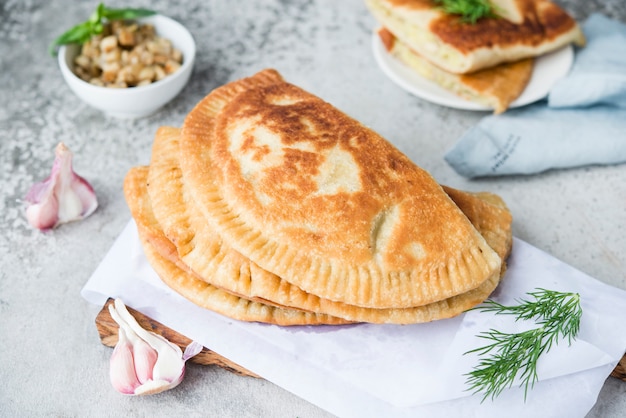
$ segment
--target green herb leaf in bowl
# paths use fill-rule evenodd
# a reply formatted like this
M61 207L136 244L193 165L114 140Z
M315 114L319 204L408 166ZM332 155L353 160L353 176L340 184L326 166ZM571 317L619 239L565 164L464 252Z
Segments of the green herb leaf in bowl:
M49 52L51 56L56 56L58 46L75 43L83 44L93 36L103 32L103 21L124 20L130 20L153 15L157 13L151 10L140 8L126 8L118 9L108 8L102 3L100 3L87 21L76 25L55 39L49 47Z

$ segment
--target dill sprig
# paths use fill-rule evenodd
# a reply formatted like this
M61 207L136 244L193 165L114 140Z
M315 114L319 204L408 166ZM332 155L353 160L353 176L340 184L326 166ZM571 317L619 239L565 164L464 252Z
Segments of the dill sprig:
M518 375L524 390L524 399L537 380L537 363L541 354L549 351L554 344L558 344L559 339L566 339L569 346L578 334L582 312L579 294L561 292L543 289L528 293L534 300L518 299L519 305L505 306L490 299L482 305L474 309L499 315L515 315L516 321L534 319L539 327L518 333L506 333L492 329L487 332L480 333L478 337L491 341L488 345L466 352L465 354L476 353L480 356L479 363L470 373L466 374L468 387L475 393L484 392L483 401L489 397L493 399L501 394L504 389L511 387Z
M496 15L494 9L489 0L435 0L435 3L439 5L444 12L448 14L459 15L463 22L474 24L481 18L486 17L493 17Z

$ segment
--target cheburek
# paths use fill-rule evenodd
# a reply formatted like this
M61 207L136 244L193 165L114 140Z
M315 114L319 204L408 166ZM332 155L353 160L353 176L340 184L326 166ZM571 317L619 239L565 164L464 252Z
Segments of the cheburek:
M163 282L187 299L199 306L238 320L253 321L282 325L294 325L345 324L349 321L322 314L273 306L244 298L221 289L199 279L178 259L177 252L172 243L168 250L168 242L155 219L146 189L148 168L139 166L131 169L126 176L124 184L124 193L132 215L136 222L144 253L150 264Z
M206 282L250 300L259 301L276 306L297 308L305 311L322 313L357 322L388 323L412 323L425 322L454 316L484 300L494 290L500 276L495 275L477 288L446 300L414 308L380 309L364 308L327 300L305 292L277 276L264 270L227 246L209 226L186 196L185 188L178 163L179 129L161 126L155 137L147 182L147 193L153 206L155 222L159 222L158 230L162 225L162 236L172 247L177 242L179 259L175 261L178 266L182 260L184 270L190 271ZM487 225L485 232L490 233L489 245L504 259L509 253L511 242L510 232L511 218L506 207L493 204L467 193L448 188L454 201L462 207L466 207L477 225ZM164 247L165 256L172 253L163 243L154 247ZM142 197L130 196L134 201ZM143 192L136 188L135 195ZM142 215L135 210L134 215Z
M476 192L472 193L459 190L443 185L444 192L445 191L500 257L503 260L507 260L512 249L513 234L512 233L512 216L508 208L502 198L495 194L488 192ZM500 277L503 276L506 270L506 262L502 262Z
M394 57L421 76L434 82L445 89L465 99L493 109L495 114L503 113L523 92L532 76L534 64L533 57L510 63L504 63L468 74L456 74L443 70L413 50L406 44L397 39L394 35L385 28L381 28L377 31L387 51Z
M224 242L262 268L323 299L370 308L408 308L437 302L472 290L499 274L502 261L433 178L380 136L322 100L287 82L275 70L265 70L252 77L230 83L213 91L190 112L183 125L180 144L180 165L182 176L195 205Z
M506 62L513 62L525 58L540 56L574 42L581 47L585 42L584 34L575 20L556 4L546 0L504 0L492 1L499 16L482 18L474 23L465 22L458 16L446 14L433 0L365 0L367 7L380 24L387 28L406 45L439 67L449 72L462 74L472 72Z

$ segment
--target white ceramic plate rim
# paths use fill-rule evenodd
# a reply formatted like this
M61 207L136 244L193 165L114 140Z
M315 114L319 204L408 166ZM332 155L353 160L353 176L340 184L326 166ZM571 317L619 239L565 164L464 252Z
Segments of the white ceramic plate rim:
M416 73L388 53L375 31L372 37L372 47L375 60L385 75L400 87L416 96L433 103L453 108L480 111L493 111L489 107L469 101L455 95ZM513 108L523 106L537 101L547 96L554 83L568 73L574 61L573 46L569 45L560 49L540 57L536 59L531 79L523 92L508 108Z

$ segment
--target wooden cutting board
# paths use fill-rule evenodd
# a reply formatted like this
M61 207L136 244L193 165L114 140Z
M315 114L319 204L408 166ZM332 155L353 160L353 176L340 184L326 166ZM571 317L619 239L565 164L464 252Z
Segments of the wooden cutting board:
M173 343L177 344L182 350L193 341L192 340L127 306L129 311L143 328L155 333L161 335ZM107 346L112 347L116 345L118 337L118 324L111 318L108 307L114 301L110 297L96 317L96 324L100 337L102 343ZM203 365L213 365L218 366L237 374L245 376L260 377L226 358L204 347L200 354L188 360L192 362ZM610 376L621 380L626 381L626 353L611 374Z
M139 324L145 329L153 332L162 336L171 342L177 345L184 351L185 347L193 341L156 321L127 306L128 311L132 314ZM118 338L118 325L112 318L109 311L108 306L114 302L113 298L109 298L97 316L95 322L102 343L107 346L113 347L117 344ZM235 363L204 347L201 352L188 361L203 365L215 365L240 375L255 377L260 377Z

